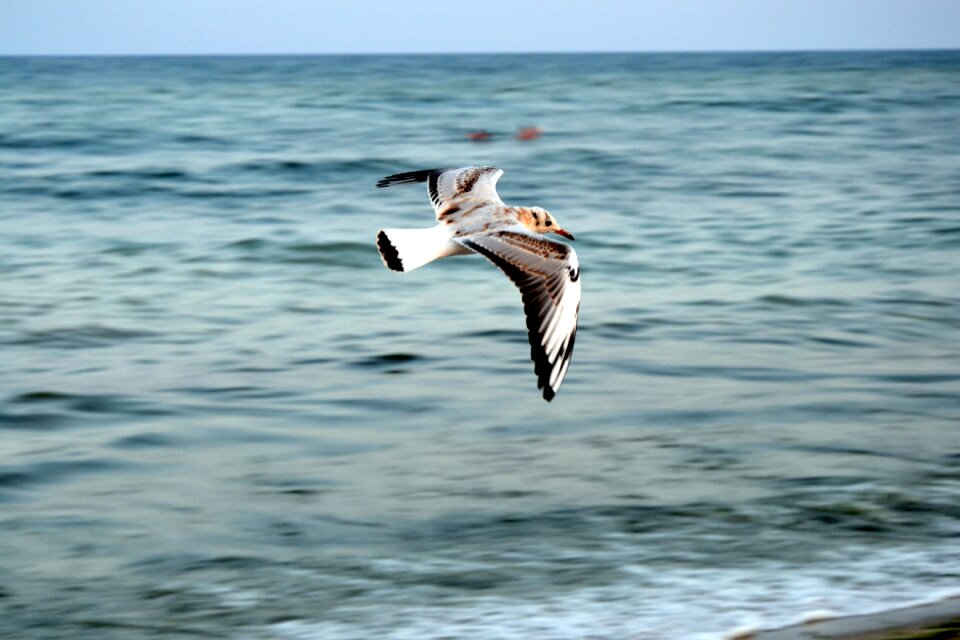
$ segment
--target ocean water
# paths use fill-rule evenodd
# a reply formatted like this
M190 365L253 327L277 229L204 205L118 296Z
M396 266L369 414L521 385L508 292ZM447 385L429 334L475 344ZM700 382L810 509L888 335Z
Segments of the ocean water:
M2 58L0 71L0 638L475 639L716 639L736 630L777 627L813 615L864 613L960 593L960 51L890 53L162 58ZM433 217L422 185L375 190L376 179L399 171L469 164L501 166L500 194L507 203L544 206L576 237L584 291L576 350L566 382L552 404L542 402L530 362L519 295L503 275L477 256L451 258L405 275L385 270L373 244L378 228L430 226ZM513 139L525 125L543 129L537 140ZM487 143L466 139L476 129L494 134Z

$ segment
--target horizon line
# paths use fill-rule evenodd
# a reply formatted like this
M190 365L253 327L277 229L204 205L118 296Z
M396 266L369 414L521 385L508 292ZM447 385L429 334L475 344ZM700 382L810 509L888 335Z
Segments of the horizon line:
M151 58L216 57L324 57L347 56L465 56L538 55L618 55L633 54L648 55L669 54L692 55L742 54L830 53L898 53L921 52L960 52L960 47L932 47L869 47L831 48L745 49L664 49L636 50L579 50L563 51L555 50L533 51L462 51L432 52L428 51L406 52L393 51L349 52L200 52L164 53L148 52L126 53L10 53L0 52L0 58L128 58L147 57Z

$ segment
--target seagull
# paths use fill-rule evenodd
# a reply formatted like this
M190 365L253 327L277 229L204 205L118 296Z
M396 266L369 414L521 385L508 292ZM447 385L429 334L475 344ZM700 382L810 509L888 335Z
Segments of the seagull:
M377 235L377 246L384 264L393 271L408 272L442 257L474 253L480 254L504 272L521 292L535 373L545 401L552 401L567 372L575 340L581 295L580 271L576 253L570 245L547 238L544 234L553 233L574 240L573 235L561 228L554 217L543 208L505 205L496 192L496 183L503 173L500 168L471 166L462 168L420 170L387 176L377 183L378 189L393 185L425 182L439 224L427 229L381 229Z

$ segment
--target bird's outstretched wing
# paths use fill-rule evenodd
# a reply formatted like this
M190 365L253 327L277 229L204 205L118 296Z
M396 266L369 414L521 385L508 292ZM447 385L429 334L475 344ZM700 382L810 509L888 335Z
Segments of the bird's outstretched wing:
M385 177L377 182L377 187L381 188L397 184L418 183L427 182L429 196L435 210L438 214L445 210L451 202L469 199L491 204L503 204L496 191L496 184L503 172L500 168L471 166L457 169L431 169L401 173Z
M520 290L524 306L532 359L535 365L535 372L545 400L552 400L566 375L575 342L581 293L579 265L575 251L569 246L528 231L518 225L507 229L461 237L455 240L464 246L484 256L504 272Z

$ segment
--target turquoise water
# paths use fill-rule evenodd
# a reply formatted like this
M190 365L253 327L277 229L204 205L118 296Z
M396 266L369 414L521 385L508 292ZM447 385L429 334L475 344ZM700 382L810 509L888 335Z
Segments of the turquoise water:
M960 52L810 54L0 59L0 636L15 638L719 638L732 629L780 626L816 612L862 613L960 592ZM507 279L477 256L452 258L404 275L385 270L374 247L377 228L432 225L432 213L422 187L373 188L384 174L469 163L502 167L499 191L505 202L547 207L576 237L584 292L576 351L564 387L550 405L537 392L518 294ZM544 130L537 141L512 138L525 125ZM469 131L493 132L490 142L469 142Z

